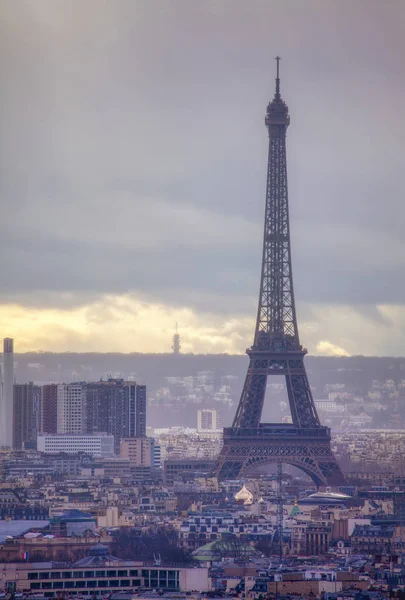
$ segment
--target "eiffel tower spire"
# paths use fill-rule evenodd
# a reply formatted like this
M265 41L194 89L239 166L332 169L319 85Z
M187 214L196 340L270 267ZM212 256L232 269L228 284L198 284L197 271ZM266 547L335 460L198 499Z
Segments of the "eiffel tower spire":
M218 461L217 472L219 477L236 476L260 463L273 462L288 462L304 469L318 483L345 480L330 449L330 429L321 426L315 407L303 361L306 351L300 344L295 305L292 273L287 175L286 134L290 121L288 108L280 94L280 58L277 57L276 91L273 100L268 104L265 121L269 136L269 144L261 276L258 309L253 345L247 351L250 361L241 397L232 427L224 430L224 446ZM267 378L272 375L284 375L293 425L278 424L272 425L260 423L266 391Z

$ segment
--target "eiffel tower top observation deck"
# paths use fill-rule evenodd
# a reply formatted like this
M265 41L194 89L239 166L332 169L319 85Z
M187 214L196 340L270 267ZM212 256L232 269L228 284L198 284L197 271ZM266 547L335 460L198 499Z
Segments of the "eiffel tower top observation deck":
M290 120L288 112L288 107L281 97L280 88L280 57L276 57L277 65L276 84L275 95L272 101L268 105L267 110L267 114L265 120L266 126L269 127L272 125L283 125L286 127L288 127Z

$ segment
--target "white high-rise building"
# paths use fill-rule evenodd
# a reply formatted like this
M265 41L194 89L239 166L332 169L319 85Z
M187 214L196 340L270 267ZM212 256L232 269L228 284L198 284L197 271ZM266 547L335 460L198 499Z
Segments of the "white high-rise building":
M72 383L70 384L58 384L57 389L57 434L81 434L86 432L86 384L82 383Z
M200 433L213 433L222 432L222 422L221 413L214 409L201 409L197 411L197 432Z
M14 368L13 339L9 338L5 338L3 341L3 366L2 373L3 377L2 382L0 400L0 417L1 421L0 428L0 446L6 446L13 447L13 398Z

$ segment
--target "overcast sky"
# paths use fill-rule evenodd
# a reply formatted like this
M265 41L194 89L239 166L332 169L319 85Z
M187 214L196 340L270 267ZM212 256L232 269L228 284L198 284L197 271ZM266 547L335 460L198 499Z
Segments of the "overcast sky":
M274 92L275 54L281 54L281 91L292 115L288 136L289 187L294 277L301 339L311 354L405 354L405 66L405 0L48 0L3 0L0 5L0 164L1 235L0 334L16 338L16 350L127 351L170 351L174 322L178 320L184 352L242 352L252 341L259 283L268 140L264 122L265 109Z

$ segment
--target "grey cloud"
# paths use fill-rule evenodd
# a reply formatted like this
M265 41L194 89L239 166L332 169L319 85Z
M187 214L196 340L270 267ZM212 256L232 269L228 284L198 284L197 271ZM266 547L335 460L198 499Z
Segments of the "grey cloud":
M248 312L255 304L258 286L267 145L263 114L273 90L274 54L282 54L282 92L291 110L291 125L288 135L289 179L297 302L349 303L372 307L379 303L405 303L403 229L405 219L402 176L404 168L405 116L403 69L405 5L394 0L387 6L376 0L316 0L242 1L136 0L88 0L80 5L63 0L43 0L39 3L3 1L1 8L0 65L3 81L0 105L0 184L2 252L0 259L3 299L63 304L71 292L78 303L97 294L131 291L165 302L205 306L222 311Z

